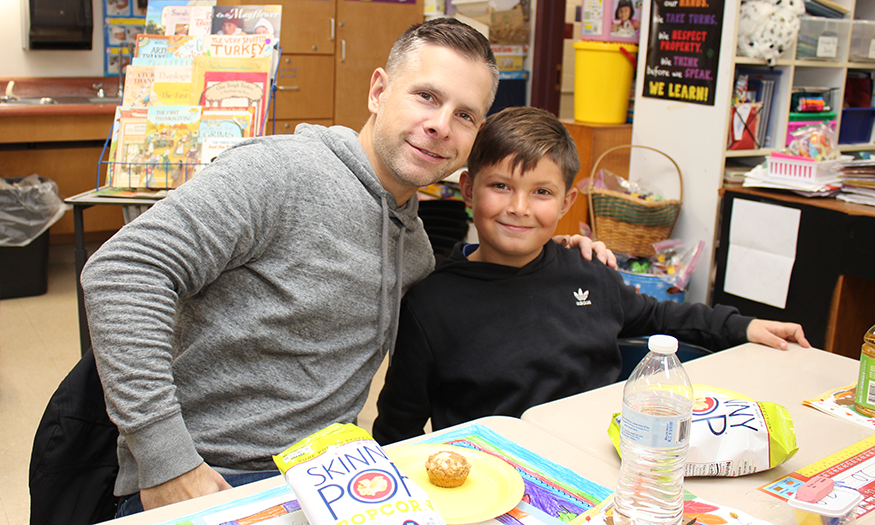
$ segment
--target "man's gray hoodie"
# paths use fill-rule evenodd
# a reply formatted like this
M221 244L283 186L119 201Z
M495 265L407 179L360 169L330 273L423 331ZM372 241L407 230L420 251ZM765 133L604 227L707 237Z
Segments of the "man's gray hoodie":
M428 274L433 265L432 251L418 215L415 197L402 206L381 186L354 131L348 129L301 125L296 134L253 139L226 151L212 165L118 232L91 257L81 275L94 350L111 417L120 429L118 496L160 484L195 468L203 460L213 466L239 470L268 470L274 468L271 457L299 439L334 422L353 422L367 398L369 384L383 357L394 342L399 300L408 287Z

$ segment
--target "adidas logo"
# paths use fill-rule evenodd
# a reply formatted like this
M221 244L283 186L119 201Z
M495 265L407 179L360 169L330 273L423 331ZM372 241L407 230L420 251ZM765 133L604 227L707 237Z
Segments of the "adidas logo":
M577 301L576 304L578 306L585 306L593 304L588 298L589 294L589 290L584 291L580 288L576 291L572 293Z

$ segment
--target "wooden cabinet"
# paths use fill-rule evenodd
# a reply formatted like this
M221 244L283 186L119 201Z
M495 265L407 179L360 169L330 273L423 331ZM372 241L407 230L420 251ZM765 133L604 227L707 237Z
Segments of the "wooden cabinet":
M376 68L384 66L392 45L400 34L412 25L423 21L423 0L399 0L395 2L379 2L355 0L275 0L283 6L281 38L282 54L277 74L276 113L270 112L266 133L290 133L299 122L329 125L341 125L359 130L368 118L367 96L371 75ZM264 4L262 0L220 0L219 4Z
M603 153L613 147L621 145L631 144L632 136L632 124L608 125L585 123L568 120L562 120L563 124L568 129L576 144L580 161L580 170L575 178L575 185L589 177L594 164ZM556 235L580 234L580 222L589 223L587 194L580 194L570 210L560 220L557 226ZM600 168L605 168L624 177L628 175L629 167L629 148L623 148L618 151L607 155L600 164Z

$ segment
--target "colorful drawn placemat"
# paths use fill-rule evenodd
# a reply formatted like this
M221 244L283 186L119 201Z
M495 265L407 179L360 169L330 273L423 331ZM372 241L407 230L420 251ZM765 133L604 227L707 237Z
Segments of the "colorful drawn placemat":
M857 517L861 517L875 509L875 434L857 443L781 478L758 489L785 501L802 485L811 478L818 475L832 478L834 482L841 483L845 486L859 491L863 496L863 502L858 506Z
M875 429L875 418L866 416L857 412L854 408L854 401L856 393L856 381L854 383L830 390L815 398L803 400L803 404L839 418L852 422L870 429Z

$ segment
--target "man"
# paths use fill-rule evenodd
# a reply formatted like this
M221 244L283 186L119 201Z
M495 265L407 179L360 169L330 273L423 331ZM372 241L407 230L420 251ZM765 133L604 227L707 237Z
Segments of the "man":
M385 69L379 67L372 76L368 101L371 116L359 134L347 128L300 125L295 134L252 139L226 151L198 175L124 228L91 257L82 274L94 351L107 399L107 410L121 432L116 495L125 497L118 514L172 503L274 475L271 455L333 422L353 422L365 401L372 376L394 343L400 299L407 288L430 273L434 259L413 198L418 188L440 180L463 165L497 90L497 68L488 41L468 26L451 19L438 19L410 28L394 45Z

